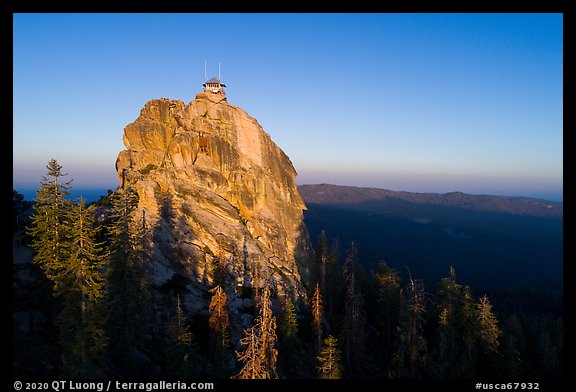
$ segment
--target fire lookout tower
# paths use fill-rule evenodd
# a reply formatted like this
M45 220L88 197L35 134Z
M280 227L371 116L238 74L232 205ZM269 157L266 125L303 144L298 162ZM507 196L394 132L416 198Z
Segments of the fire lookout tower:
M219 78L214 77L204 83L203 84L204 90L202 91L209 92L216 94L221 94L225 95L225 89L223 89L227 86L218 79Z

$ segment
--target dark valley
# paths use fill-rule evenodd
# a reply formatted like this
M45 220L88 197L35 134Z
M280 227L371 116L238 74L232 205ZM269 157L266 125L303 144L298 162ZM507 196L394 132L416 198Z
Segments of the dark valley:
M323 184L299 186L299 191L306 204L305 221L314 242L323 229L329 237L338 238L342 244L357 243L361 262L368 270L374 267L382 260L405 274L407 267L412 274L423 279L425 284L432 287L446 272L450 266L454 266L463 282L485 290L529 290L561 295L563 276L563 204L539 199L482 195L472 195L456 192L444 194L399 192L382 189L341 186Z

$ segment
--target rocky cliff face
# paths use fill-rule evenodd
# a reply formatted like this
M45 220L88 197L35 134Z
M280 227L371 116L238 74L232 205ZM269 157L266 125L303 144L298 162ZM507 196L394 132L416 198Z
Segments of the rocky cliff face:
M177 274L186 278L192 293L185 302L192 308L205 308L207 303L196 298L212 284L217 263L224 263L236 287L260 287L267 283L297 298L304 294L302 279L306 275L310 251L308 235L303 222L304 205L294 181L297 174L289 159L257 122L243 110L228 103L224 95L203 92L187 105L180 100L158 99L146 103L137 120L125 127L123 140L126 150L120 152L115 166L122 186L132 186L139 194L139 208L143 210L152 234L152 263L154 270L153 283L160 286Z

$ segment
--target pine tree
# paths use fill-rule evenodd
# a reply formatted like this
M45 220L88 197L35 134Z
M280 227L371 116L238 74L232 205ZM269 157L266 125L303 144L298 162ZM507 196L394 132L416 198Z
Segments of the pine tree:
M81 288L82 308L82 315L86 311L85 307L88 302L95 302L104 296L104 278L102 272L106 264L105 259L101 256L102 250L100 244L96 243L97 230L95 227L94 218L92 212L94 207L87 207L83 198L81 198L79 203L73 206L70 219L71 225L71 230L70 235L72 240L69 250L70 255L66 267L70 277Z
M325 232L323 229L318 236L317 245L315 253L315 265L316 269L315 278L316 282L319 286L322 297L325 297L326 293L326 284L327 266L330 257L327 237Z
M217 286L209 291L213 294L209 307L210 316L209 320L210 332L210 350L214 365L214 371L215 375L224 378L229 376L230 369L229 366L231 354L228 330L229 324L228 309L228 301L226 293L222 290L221 286Z
M24 199L24 196L15 190L13 188L12 211L12 227L13 241L19 246L21 246L23 242L28 242L28 237L25 236L25 231L26 227L30 224L28 214L25 212L32 207L33 203Z
M389 357L392 352L394 343L396 340L397 331L399 327L399 313L401 284L399 272L391 268L384 262L380 262L376 269L374 274L377 291L377 306L378 304L376 319L380 334L382 345L383 343L385 357Z
M275 347L277 338L276 335L276 319L272 312L269 287L265 287L262 291L259 303L259 314L255 321L254 326L245 331L245 336L240 340L240 344L247 347L244 352L237 352L238 359L243 365L241 371L235 377L241 379L264 379L277 378L276 369L276 365L278 353Z
M217 286L212 289L208 291L214 294L213 295L209 307L210 318L209 319L209 325L212 329L214 331L218 333L225 331L229 325L229 320L227 308L227 297L226 293L222 290L221 286Z
M226 289L229 284L228 280L230 275L228 268L230 264L226 259L223 252L219 252L214 261L213 274L214 278L213 280L215 286L220 286Z
M458 365L460 333L458 316L459 309L462 305L462 287L456 282L456 273L454 267L450 267L449 277L442 278L439 285L437 296L437 310L439 315L438 326L438 344L436 356L439 368L439 375L442 379L446 377L452 378Z
M51 159L47 166L47 176L42 176L41 185L38 191L30 230L28 232L32 239L31 245L35 252L33 259L35 264L39 266L46 276L53 282L58 281L62 269L68 256L69 234L68 212L72 203L64 198L70 194L70 181L62 181L62 177L67 175L62 173L62 168L55 159Z
M424 315L426 310L425 301L425 296L422 282L415 280L409 275L409 281L405 291L406 293L405 298L401 296L400 345L394 357L394 371L392 375L395 377L401 377L418 378L422 377L422 370L425 364L426 359L427 343L423 335Z
M324 346L320 354L317 358L320 363L318 370L320 379L341 379L341 358L340 360L341 353L337 346L337 339L330 335L324 340Z
M294 304L289 297L285 294L282 299L281 304L281 312L282 316L279 324L279 328L282 336L288 341L293 342L297 337L298 327L298 323L296 311Z
M19 216L24 209L24 196L15 190L13 188L12 211L12 232L15 237L17 237L18 244L20 245L19 237L20 233L20 227Z
M503 357L503 365L499 369L498 375L502 377L507 376L513 379L518 379L523 375L524 365L523 354L526 350L526 340L522 324L517 314L515 312L505 320L503 327L501 350Z
M40 188L30 231L32 238L32 245L35 250L34 261L53 284L53 295L62 301L63 307L58 317L58 325L60 332L60 343L63 350L64 372L66 376L88 378L101 377L104 371L103 354L106 344L103 328L104 315L100 301L104 295L102 271L104 267L100 246L95 240L97 235L91 210L87 208L83 199L77 204L64 199L69 194L71 181L61 182L62 168L53 158L47 165L48 177L43 177Z
M456 314L458 332L460 337L459 340L460 342L459 357L455 371L455 378L473 378L475 374L477 355L477 345L478 341L477 326L474 304L471 292L470 287L464 286L462 290L462 297L461 304L457 310L457 316Z
M479 339L485 352L489 351L492 352L498 352L501 332L498 326L498 322L492 311L492 306L487 296L485 294L476 305L476 315L479 327Z
M314 333L315 341L315 353L319 353L321 348L322 336L322 327L323 305L322 297L321 295L319 286L317 283L314 293L313 293L311 309L312 309L312 324Z
M365 316L362 307L362 296L356 282L356 267L357 251L353 242L351 248L348 252L343 270L344 280L346 285L345 300L345 308L343 326L345 365L352 372L358 372L361 367L364 352Z
M477 352L476 363L474 369L474 375L482 377L498 373L503 358L500 352L500 343L501 331L498 326L498 322L492 311L492 306L487 296L484 295L475 306L475 327L477 347Z
M196 346L193 340L192 332L190 331L190 327L186 324L186 320L179 296L177 296L176 307L176 313L171 323L168 328L168 335L166 349L166 369L174 378L190 378L198 375L199 360Z
M289 373L295 369L298 361L298 352L299 342L297 334L298 330L298 323L296 311L294 304L291 299L287 294L284 294L280 302L280 318L278 326L279 332L279 360L283 369Z
M241 345L246 347L244 351L236 353L238 360L244 365L239 373L232 378L245 379L267 379L272 378L270 374L267 371L265 363L265 357L261 355L261 344L257 327L255 325L244 331L245 335L240 341Z
M104 333L104 325L105 319L101 301L105 293L103 272L105 261L101 254L100 244L96 243L95 239L97 235L91 208L87 208L82 197L79 203L71 206L69 221L70 225L70 236L69 255L60 277L55 283L54 289L58 295L62 297L65 306L59 319L62 343L65 350L64 356L66 373L71 376L88 378L102 376L104 367L103 354L107 343Z
M112 359L123 374L138 374L141 370L137 362L138 352L143 350L145 342L145 334L148 328L150 312L143 241L144 233L141 221L135 216L138 199L137 193L131 187L117 192L112 201L112 222L109 228L110 243L109 252L109 267L107 281L110 317L108 323L108 332Z

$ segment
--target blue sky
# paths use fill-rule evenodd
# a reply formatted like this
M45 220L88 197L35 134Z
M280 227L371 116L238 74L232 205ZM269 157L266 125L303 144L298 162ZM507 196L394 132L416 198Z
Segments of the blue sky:
M36 189L49 159L55 157L74 180L74 188L114 189L118 184L114 168L115 158L122 148L123 127L135 120L146 101L162 97L190 102L199 91L204 80L204 61L208 64L208 78L218 74L218 63L222 63L222 79L227 85L228 101L254 116L273 139L288 154L299 174L297 183L330 183L422 192L460 191L478 194L526 195L560 200L563 186L563 47L561 14L14 14L13 181L15 189Z

